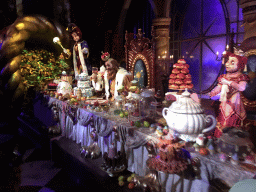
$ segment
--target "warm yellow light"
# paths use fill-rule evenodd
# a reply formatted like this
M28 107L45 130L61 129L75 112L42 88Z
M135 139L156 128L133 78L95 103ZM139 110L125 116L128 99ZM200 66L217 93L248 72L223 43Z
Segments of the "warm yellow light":
M60 41L59 37L54 37L53 40L54 44L55 43L61 42Z
M25 28L25 24L23 23L18 23L16 26L17 30L19 30L19 31L24 29Z

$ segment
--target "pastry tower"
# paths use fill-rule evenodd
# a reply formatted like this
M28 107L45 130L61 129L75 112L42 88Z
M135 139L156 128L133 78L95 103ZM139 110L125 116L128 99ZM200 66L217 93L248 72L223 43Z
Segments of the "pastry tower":
M94 90L92 86L91 88L91 82L87 73L81 73L79 76L77 83L77 89L80 89L83 97L92 97L94 94Z
M170 131L166 136L162 136L159 140L158 145L157 143L158 150L158 152L157 156L149 158L147 161L147 166L151 169L155 169L153 170L159 171L170 174L177 174L187 169L188 163L188 158L189 158L186 153L183 149L185 144L183 143L179 143L178 140L174 139L172 134Z
M179 90L192 89L193 87L191 76L189 73L189 66L184 59L179 59L178 62L173 65L173 69L171 74L169 77L169 89L175 90Z

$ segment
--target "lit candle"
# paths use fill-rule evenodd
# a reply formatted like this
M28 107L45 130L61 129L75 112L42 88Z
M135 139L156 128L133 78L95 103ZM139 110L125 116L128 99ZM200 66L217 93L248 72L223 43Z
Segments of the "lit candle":
M227 45L226 48L226 50L229 50L229 45Z
M219 53L218 50L216 53L216 54L218 58Z
M225 50L222 54L222 64L225 64L225 57L224 56L226 55L226 51Z

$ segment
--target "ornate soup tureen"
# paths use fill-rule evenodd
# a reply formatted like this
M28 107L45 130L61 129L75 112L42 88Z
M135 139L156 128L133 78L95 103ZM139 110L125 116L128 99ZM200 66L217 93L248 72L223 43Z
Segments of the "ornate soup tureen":
M205 133L210 131L214 129L216 125L216 120L214 116L212 115L206 115L205 116L204 111L199 103L194 101L190 96L190 94L186 89L186 91L181 94L183 95L175 95L176 97L176 101L172 103L170 107L168 108L164 108L162 112L164 118L165 118L169 128L178 133L180 138L187 141L195 141L199 134ZM209 122L212 122L211 126L207 127Z

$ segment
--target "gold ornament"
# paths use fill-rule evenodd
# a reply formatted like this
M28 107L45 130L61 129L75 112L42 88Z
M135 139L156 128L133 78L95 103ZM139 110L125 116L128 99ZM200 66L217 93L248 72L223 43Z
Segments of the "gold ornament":
M64 34L62 30L58 31L56 27L44 17L40 16L32 17L34 16L28 16L24 17L21 17L16 20L13 25L10 25L6 34L6 39L2 46L2 50L4 50L0 59L2 66L4 66L1 74L0 79L6 86L2 86L1 91L3 93L2 98L2 102L4 102L5 106L13 106L13 112L19 111L21 109L22 99L24 94L25 88L24 84L29 84L27 79L24 82L22 76L21 78L21 73L30 71L34 74L36 70L31 70L30 65L25 71L25 65L21 67L21 62L33 61L33 60L26 58L26 60L23 55L21 58L21 54L25 47L25 43L28 39L33 38L38 41L47 42L52 42L50 41L54 36L58 36L62 38ZM3 115L10 115L10 112ZM35 60L39 59L35 57ZM25 57L28 56L26 53ZM31 79L34 78L32 75ZM7 111L12 111L11 109ZM26 75L29 77L30 75Z

